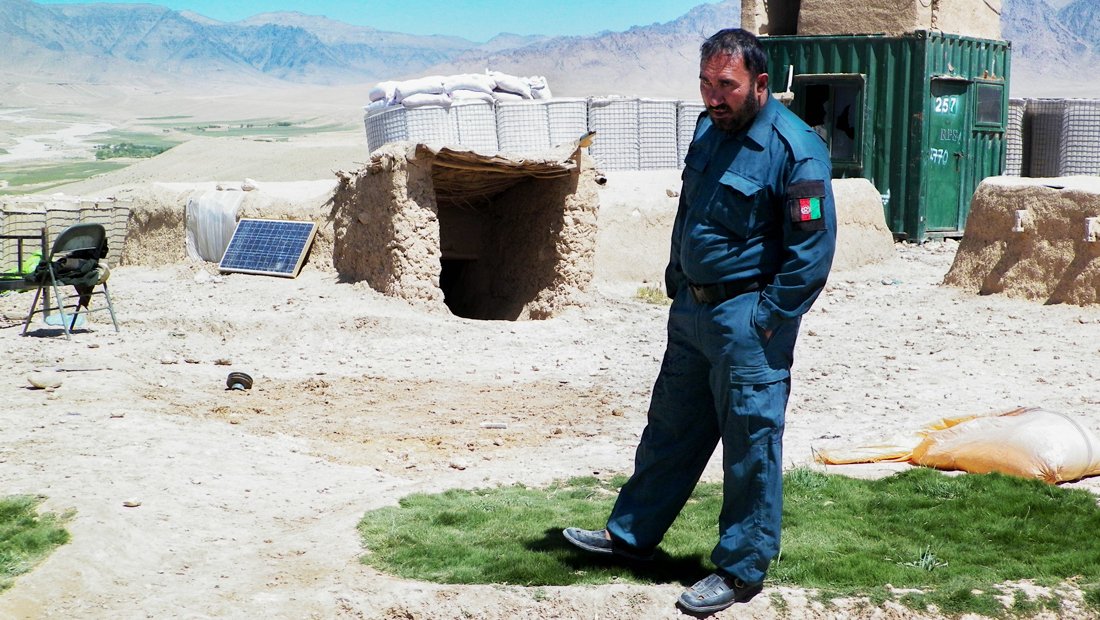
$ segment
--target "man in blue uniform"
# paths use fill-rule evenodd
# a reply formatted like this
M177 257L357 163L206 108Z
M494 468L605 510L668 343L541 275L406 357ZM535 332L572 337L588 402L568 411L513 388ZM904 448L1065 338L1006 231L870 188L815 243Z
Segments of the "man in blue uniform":
M721 439L724 499L719 519L719 539L710 556L717 571L682 593L677 603L691 613L712 613L758 594L770 563L779 551L782 498L782 438L794 347L802 315L808 311L825 284L835 248L836 224L829 157L822 139L769 93L765 53L754 35L738 28L717 32L701 46L700 91L707 110L701 115L686 158L681 195L672 235L671 259L665 273L667 293L673 300L668 321L667 348L653 392L646 426L637 449L634 473L622 489L604 530L565 529L565 538L586 551L637 560L649 558L691 494L718 443Z

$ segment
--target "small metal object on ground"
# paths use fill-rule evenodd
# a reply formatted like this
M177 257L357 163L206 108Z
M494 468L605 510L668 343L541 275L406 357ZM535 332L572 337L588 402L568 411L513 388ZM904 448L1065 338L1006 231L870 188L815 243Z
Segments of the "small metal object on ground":
M248 374L241 372L231 372L227 378L226 384L228 389L233 390L247 390L252 388L253 380Z

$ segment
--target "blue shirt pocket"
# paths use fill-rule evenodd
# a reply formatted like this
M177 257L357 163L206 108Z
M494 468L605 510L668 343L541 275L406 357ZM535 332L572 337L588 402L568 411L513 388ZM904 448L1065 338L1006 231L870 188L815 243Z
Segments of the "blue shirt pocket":
M719 185L708 207L708 218L732 232L735 236L746 240L751 238L756 230L764 223L761 210L765 192L760 184L735 172L725 171L719 181Z

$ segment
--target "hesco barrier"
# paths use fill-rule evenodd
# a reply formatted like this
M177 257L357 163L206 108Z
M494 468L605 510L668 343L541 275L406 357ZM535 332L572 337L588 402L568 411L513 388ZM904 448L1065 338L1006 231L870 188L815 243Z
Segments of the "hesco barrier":
M76 223L99 223L105 227L108 238L108 263L117 264L125 244L130 212L130 202L111 198L91 199L66 196L0 196L0 235L38 235L45 226L48 233L48 245L52 247L53 241L60 232ZM16 246L13 240L0 246L0 270L5 270L16 264ZM40 249L35 245L34 251Z
M588 98L556 98L541 100L505 101L490 104L482 101L457 101L448 107L428 106L407 109L399 106L370 110L363 116L370 151L390 142L411 141L435 145L457 145L481 152L501 152L524 155L542 154L555 146L576 140L588 131L596 131L589 153L600 168L630 170L680 168L698 116L704 109L702 103L668 99L624 97L592 97Z
M1024 161L1024 140L1023 131L1027 102L1023 99L1010 99L1008 111L1008 121L1006 129L1006 160L1003 174L1011 176L1023 176L1025 172Z
M365 122L368 146L371 151L386 143L402 141L453 144L458 143L458 129L456 120L449 107L428 106L416 108L406 108L402 106L394 106L366 116Z
M1025 176L1036 177L1050 177L1061 176L1060 166L1063 147L1063 132L1065 105L1065 99L1028 99L1025 112L1026 137L1029 164Z
M1067 99L1065 103L1062 122L1062 147L1059 161L1060 165L1059 176L1070 175L1100 175L1100 99Z
M496 114L493 106L485 101L474 100L457 102L451 106L452 113L457 129L457 138L459 143L465 145L474 150L494 152L499 149Z
M678 104L677 119L677 146L678 168L684 168L684 160L693 137L699 116L705 111L705 104L682 101Z
M496 121L498 141L502 152L516 154L539 153L546 152L551 147L548 114L546 105L539 101L498 102L496 109Z
M670 99L639 99L638 119L639 169L655 169L676 168L678 164L678 135L677 128L678 116L677 111L678 101Z
M556 98L545 101L548 118L550 139L551 145L565 144L577 139L588 130L588 111L587 100L582 98Z
M608 169L617 169L640 170L639 111L639 100L635 98L593 98L588 101L589 130L596 132L595 141L588 151L599 166Z

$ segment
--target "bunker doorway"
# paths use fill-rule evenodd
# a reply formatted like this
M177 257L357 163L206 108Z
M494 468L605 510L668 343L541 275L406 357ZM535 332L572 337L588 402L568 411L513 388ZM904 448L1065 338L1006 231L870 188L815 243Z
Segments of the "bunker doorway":
M515 320L525 318L546 318L524 311L544 290L555 285L561 260L559 250L567 197L576 191L576 175L548 179L468 171L460 176L446 167L436 166L433 171L440 239L439 285L444 295L444 302L452 314L464 318L482 320Z

